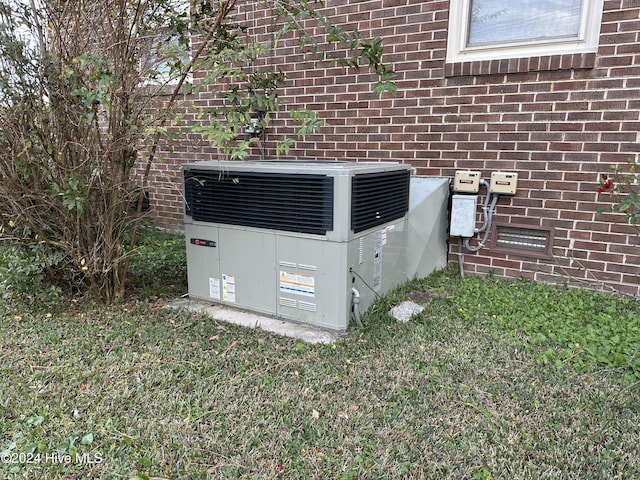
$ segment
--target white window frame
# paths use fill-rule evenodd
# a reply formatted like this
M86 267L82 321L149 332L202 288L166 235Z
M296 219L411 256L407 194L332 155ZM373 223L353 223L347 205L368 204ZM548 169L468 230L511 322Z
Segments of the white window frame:
M598 52L599 38L604 0L582 0L582 11L578 35L574 38L535 40L476 46L467 46L470 17L471 0L450 0L449 23L446 62L450 63L517 58L524 58L541 56Z

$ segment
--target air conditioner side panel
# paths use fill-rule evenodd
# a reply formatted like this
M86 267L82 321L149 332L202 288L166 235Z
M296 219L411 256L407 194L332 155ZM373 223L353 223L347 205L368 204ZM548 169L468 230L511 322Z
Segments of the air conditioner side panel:
M332 242L321 239L304 238L281 235L277 237L277 275L278 283L275 290L277 298L277 316L286 319L336 331L346 331L350 317L350 293L347 283L348 270L347 265L347 242Z
M276 300L273 292L276 286L275 259L275 236L272 232L229 227L213 224L185 223L189 296L195 298L271 315L276 315Z
M225 227L220 227L219 242L221 294L221 301L229 305L270 315L276 315L276 305L273 293L276 284L275 279L275 267L276 235L270 231L250 230L241 228Z
M187 264L188 288L190 297L211 301L219 301L221 297L221 292L219 264L219 230L217 226L210 226L198 225L191 222L185 222L185 233Z
M360 294L361 298L359 307L361 312L366 311L373 303L378 295L383 295L398 286L406 280L406 274L407 220L404 218L395 222L391 222L361 234L356 238L349 242L349 262L351 286L355 287Z

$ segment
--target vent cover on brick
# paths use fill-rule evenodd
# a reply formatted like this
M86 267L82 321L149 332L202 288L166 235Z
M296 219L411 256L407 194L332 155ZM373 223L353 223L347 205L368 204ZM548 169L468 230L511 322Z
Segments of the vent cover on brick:
M408 211L409 199L410 171L405 169L400 171L380 172L375 173L355 175L352 179L351 229L356 233L402 217Z
M501 225L497 224L495 229L494 244L493 250L501 250L505 252L537 257L547 257L551 254L552 230L541 228L534 228L523 226Z
M313 234L323 234L333 229L333 178L325 175L305 174L226 172L192 169L184 172L185 180L186 214L198 221L254 227Z

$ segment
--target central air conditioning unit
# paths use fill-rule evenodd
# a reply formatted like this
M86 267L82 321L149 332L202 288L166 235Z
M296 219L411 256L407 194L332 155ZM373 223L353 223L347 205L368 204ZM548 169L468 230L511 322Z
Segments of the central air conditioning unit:
M304 161L221 162L207 161L183 165L188 281L190 298L220 303L280 318L336 331L346 331L352 312L352 287L360 293L360 310L365 310L379 296L406 280L407 213L409 208L410 166L391 162L383 163Z

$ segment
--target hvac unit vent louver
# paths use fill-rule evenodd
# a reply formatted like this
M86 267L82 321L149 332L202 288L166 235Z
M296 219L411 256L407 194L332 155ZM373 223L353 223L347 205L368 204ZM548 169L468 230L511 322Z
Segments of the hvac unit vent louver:
M351 227L355 233L374 227L403 216L408 211L409 197L409 183L410 173L407 169L395 172L385 172L357 175L352 178Z
M257 173L233 171L217 171L190 169L184 173L186 212L196 221L263 228L301 233L324 234L333 228L333 178L325 175L269 173Z
M408 269L413 276L424 260L413 255L411 267L407 267L407 245L412 243L408 225L410 166L391 162L262 161L258 162L200 162L184 165L185 229L190 297L229 305L285 319L339 331L346 331L351 315L352 287L360 292L360 308L364 311L374 301L377 294L382 294L406 280ZM436 190L448 195L448 182L440 178ZM445 253L445 223L436 225L442 230L441 249ZM438 206L428 208L434 212L446 210L446 202L438 201ZM433 256L434 248L424 250Z

